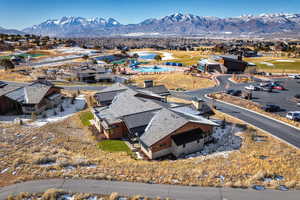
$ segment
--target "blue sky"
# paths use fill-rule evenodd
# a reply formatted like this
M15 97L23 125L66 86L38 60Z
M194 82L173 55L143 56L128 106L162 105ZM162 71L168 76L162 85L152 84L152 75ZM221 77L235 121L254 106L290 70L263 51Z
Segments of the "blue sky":
M64 16L100 17L106 18L110 17L114 18L124 24L141 22L145 19L155 17L160 17L178 12L185 13L189 13L202 16L232 17L244 14L277 13L279 12L300 13L300 4L299 0L0 0L0 26L7 28L13 28L20 29L37 24L48 19L55 19Z

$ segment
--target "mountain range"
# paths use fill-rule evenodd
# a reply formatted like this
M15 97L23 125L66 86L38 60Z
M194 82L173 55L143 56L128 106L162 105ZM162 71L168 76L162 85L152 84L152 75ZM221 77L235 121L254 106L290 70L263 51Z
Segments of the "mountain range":
M6 29L2 27L0 27L0 33L4 34L8 34L19 35L17 34L22 35L26 33L15 29Z
M225 18L211 17L205 17L188 14L176 13L160 18L150 18L136 24L122 24L112 18L105 19L101 18L63 17L60 19L52 20L48 20L40 24L22 30L23 32L33 34L53 36L64 37L87 37L108 36L121 35L130 36L153 35L158 35L162 36L167 35L205 35L209 34L224 35L268 35L272 34L299 35L300 27L300 14L263 14L255 16L253 15L246 15L238 17Z

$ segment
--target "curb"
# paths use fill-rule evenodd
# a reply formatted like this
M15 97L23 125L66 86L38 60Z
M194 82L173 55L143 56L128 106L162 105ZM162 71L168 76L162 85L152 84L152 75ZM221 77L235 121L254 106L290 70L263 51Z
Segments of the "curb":
M276 119L270 117L260 113L244 108L236 105L219 100L214 99L216 100L214 101L216 101L233 106L238 108L241 109L260 115L269 119L283 124L295 129L300 130L300 128L295 127L291 125ZM243 121L247 124L253 126L259 130L263 131L263 132L267 133L281 141L297 149L299 149L299 148L280 138L267 131L255 126L255 125L249 123L243 120L241 121ZM213 100L213 98L207 96L207 94L206 93L205 97L211 100ZM228 113L227 115L229 115Z
M262 116L275 121L281 123L290 127L296 129L300 131L300 128L297 127L289 124L280 120L276 119L261 113L259 113L255 111L245 108L241 107L237 105L233 104L223 101L215 99L215 100L220 102L223 103L233 106L234 106L241 109L246 110L248 111ZM213 98L207 96L207 94L205 95L203 95L207 98L212 100Z

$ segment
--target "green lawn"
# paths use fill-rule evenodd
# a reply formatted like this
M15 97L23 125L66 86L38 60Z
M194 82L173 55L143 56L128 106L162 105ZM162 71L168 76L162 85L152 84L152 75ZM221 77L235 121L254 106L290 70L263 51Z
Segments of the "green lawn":
M104 140L100 142L97 145L98 148L104 151L113 152L127 152L129 156L131 154L131 150L129 148L125 143L124 141L118 140Z
M89 120L95 119L94 118L93 114L89 111L86 112L84 112L80 113L80 119L84 126L90 126L91 124Z
M284 62L270 61L270 63L274 64L274 67L265 65L260 65L262 64L258 65L263 68L275 69L285 71L283 70L290 71L300 71L300 63L299 61L291 62Z
M300 61L299 59L291 58L286 58L270 59L266 58L265 60L262 58L258 59L246 59L244 60L249 61L255 63L257 66L257 68L263 71L269 72L288 73L299 73L300 71ZM276 61L278 60L291 60L295 62L288 62ZM266 64L262 63L263 62L273 64L273 66L270 66Z

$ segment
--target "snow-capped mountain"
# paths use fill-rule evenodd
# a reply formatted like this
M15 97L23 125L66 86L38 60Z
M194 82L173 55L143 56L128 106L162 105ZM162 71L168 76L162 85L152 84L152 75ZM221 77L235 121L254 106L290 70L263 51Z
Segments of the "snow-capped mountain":
M97 17L95 18L72 17L62 17L61 19L47 20L44 22L38 25L36 25L32 27L24 29L23 31L28 33L44 35L53 36L76 36L85 35L87 36L94 35L95 32L99 31L103 31L107 28L110 28L115 26L119 26L120 24L116 19L110 18L106 19Z
M188 14L178 13L159 18L149 18L137 24L133 24L123 25L114 19L92 18L88 19L80 17L66 17L56 20L48 20L38 25L22 30L25 32L35 34L70 37L90 37L116 35L125 35L137 33L141 33L145 34L150 33L154 33L164 35L184 35L207 34L230 34L241 35L250 34L254 35L280 33L286 33L299 34L300 28L300 14L263 14L255 16L253 15L245 15L238 17L224 18L212 17L205 17Z
M17 34L22 35L26 34L25 33L21 31L14 29L6 29L2 27L0 27L0 34L10 34L19 35Z

